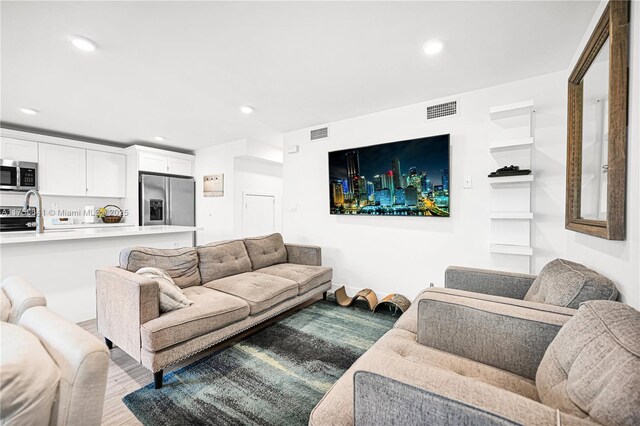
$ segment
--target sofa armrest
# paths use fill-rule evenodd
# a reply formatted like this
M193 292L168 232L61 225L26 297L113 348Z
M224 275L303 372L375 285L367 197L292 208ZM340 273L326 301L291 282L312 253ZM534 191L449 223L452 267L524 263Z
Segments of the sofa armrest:
M107 267L96 270L96 308L98 332L110 340L139 362L141 358L141 343L140 326L145 323L159 316L159 287L156 281L117 267Z
M292 244L285 244L287 253L288 263L304 265L317 266L322 266L321 249L319 246Z
M590 425L594 423L558 411L552 408L514 393L479 382L441 369L432 383L421 385L407 383L368 371L357 371L354 376L354 426L401 424L399 425L441 425L456 424L509 426L522 424L555 425Z
M101 421L109 364L109 353L105 345L87 331L63 318L46 307L40 306L28 310L21 318L19 325L37 337L58 366L60 373L60 380L52 414L52 424L65 425L100 425Z
M429 291L423 294L418 306L417 341L421 344L501 369L535 381L536 371L548 346L561 328L574 314L577 310L530 302L518 301L517 305L486 300L489 296L481 298L468 297L463 294L449 294Z
M37 306L46 306L46 298L42 293L22 277L16 276L10 276L2 280L1 287L5 294L11 302L11 306L8 318L9 323L17 324L24 312L30 308Z
M523 300L536 277L535 275L524 274L456 266L449 266L445 272L445 288L450 288Z

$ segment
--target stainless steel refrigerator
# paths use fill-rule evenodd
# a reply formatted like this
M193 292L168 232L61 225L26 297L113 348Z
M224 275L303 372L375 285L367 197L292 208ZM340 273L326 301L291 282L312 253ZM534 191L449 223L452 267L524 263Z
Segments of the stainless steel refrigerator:
M140 225L168 225L195 226L195 182L193 178L156 175L148 174L141 174L139 179L140 187L139 195L140 209Z

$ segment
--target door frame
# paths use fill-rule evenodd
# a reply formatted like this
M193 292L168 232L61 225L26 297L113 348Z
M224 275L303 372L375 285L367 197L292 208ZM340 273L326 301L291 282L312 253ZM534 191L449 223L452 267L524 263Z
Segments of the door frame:
M242 235L246 234L245 233L245 221L246 217L245 213L246 207L246 196L270 197L273 199L273 228L275 233L276 223L276 212L275 208L276 202L276 195L272 193L267 193L252 191L242 191L242 222L241 227Z

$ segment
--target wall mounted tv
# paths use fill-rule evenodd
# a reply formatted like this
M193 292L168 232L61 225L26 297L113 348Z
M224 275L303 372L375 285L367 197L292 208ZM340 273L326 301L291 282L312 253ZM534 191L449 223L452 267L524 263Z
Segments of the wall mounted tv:
M439 135L337 151L329 152L329 165L330 213L338 215L411 216L430 216L449 217L450 205L449 167L450 162L449 145L449 135Z

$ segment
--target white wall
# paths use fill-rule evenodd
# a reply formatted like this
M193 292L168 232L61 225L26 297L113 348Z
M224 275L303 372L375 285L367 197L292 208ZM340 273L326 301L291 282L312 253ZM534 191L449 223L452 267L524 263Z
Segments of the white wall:
M432 282L442 286L445 267L449 265L484 267L513 266L508 257L489 253L490 218L490 190L487 174L495 163L488 149L489 140L496 132L495 124L489 121L488 110L490 106L530 99L535 100L534 131L536 139L532 163L536 179L532 188L534 221L532 227L532 244L535 255L531 261L532 271L536 273L549 261L557 257L579 261L615 280L624 301L640 307L638 227L639 162L638 153L638 59L635 51L631 87L628 208L628 237L626 241L613 242L564 230L567 80L569 71L551 74L458 95L462 112L459 117L425 122L426 102L337 122L330 123L330 141L308 142L308 129L286 133L283 146L300 145L300 153L284 155L284 205L283 220L285 241L322 245L324 264L334 267L334 283L358 289L368 287L380 293L398 292L413 297ZM328 215L329 195L327 155L329 151L446 133L451 134L451 218L353 217ZM473 176L473 189L462 189L463 176ZM637 26L630 51L638 50ZM640 21L635 10L636 25Z
M242 237L242 197L244 192L249 192L275 195L278 207L276 211L276 231L281 229L282 164L278 162L282 159L282 141L259 142L244 139L210 147L196 151L195 169L196 191L196 225L204 230L196 232L196 244L205 244L209 242ZM224 197L202 197L203 175L224 173Z

